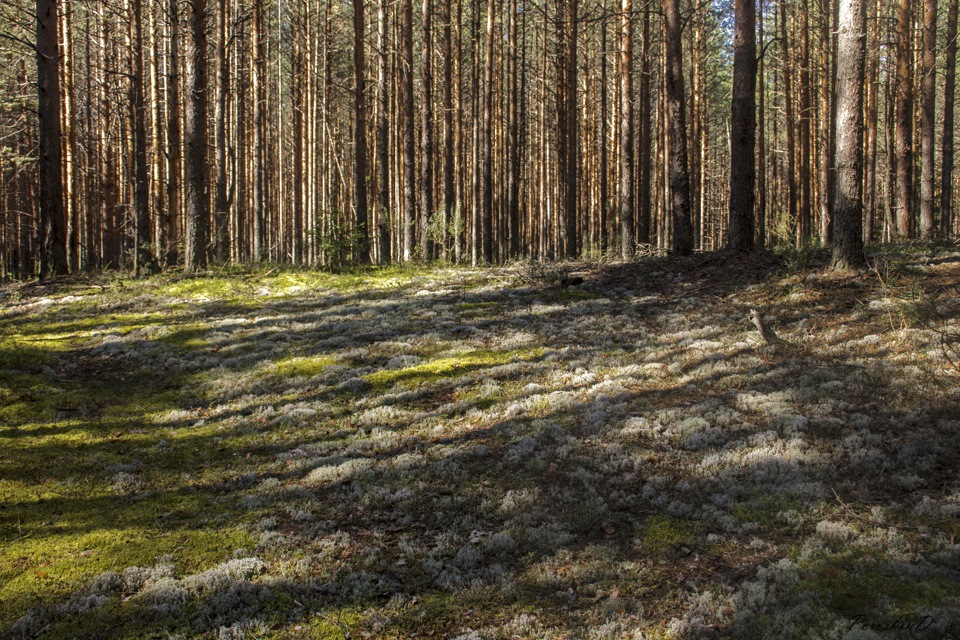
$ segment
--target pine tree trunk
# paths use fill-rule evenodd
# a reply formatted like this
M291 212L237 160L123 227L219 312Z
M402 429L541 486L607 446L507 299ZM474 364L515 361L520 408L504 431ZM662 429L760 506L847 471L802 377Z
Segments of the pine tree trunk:
M953 227L953 178L954 156L954 115L957 45L958 0L950 0L948 14L947 37L947 48L945 68L943 132L942 141L942 181L940 211L940 233L945 236L951 234Z
M188 40L187 59L187 72L190 96L186 103L185 122L185 138L187 149L186 165L187 175L185 205L185 253L184 270L188 273L204 269L207 263L207 247L209 240L209 222L210 206L208 196L207 125L206 13L206 0L190 0L189 9L190 36Z
M897 226L896 233L903 238L911 237L913 222L912 206L913 192L914 145L913 138L913 85L912 62L913 22L911 0L897 0L897 27L899 40L896 59L896 112L894 125L895 129L897 168L896 220Z
M164 243L161 249L165 263L168 267L176 264L178 260L177 251L179 221L182 217L182 192L181 188L182 166L181 126L180 121L181 98L180 53L181 42L180 35L180 17L178 0L169 0L167 10L170 27L169 34L169 52L166 93L167 118L166 135L167 161L166 210L160 213L163 218L161 226L165 227Z
M786 169L783 177L787 184L787 208L789 223L793 225L798 218L796 171L796 144L794 108L793 98L792 53L789 35L787 9L787 3L781 0L780 5L781 18L780 22L781 36L783 88L784 95L785 115Z
M652 50L650 46L651 31L650 26L650 11L645 11L643 19L643 36L641 54L641 73L639 94L640 108L640 146L641 152L639 186L639 198L636 227L636 240L643 245L651 242L651 226L652 162L653 150L651 97L650 93L651 79L651 64Z
M937 0L924 0L923 32L922 41L923 48L921 89L923 102L921 116L921 186L920 209L920 231L924 238L931 238L937 230L934 223L935 156L936 58Z
M762 249L766 243L767 226L766 221L767 199L766 159L765 118L765 91L764 60L763 56L759 56L757 61L758 67L757 80L758 84L757 125L757 153L760 163L760 169L757 175L756 231L755 235L757 246ZM765 0L759 0L759 10L757 14L758 40L762 45L764 38L764 31L763 22L764 12L763 5Z
M819 181L820 236L824 244L831 244L833 230L832 215L832 140L832 115L834 100L832 88L830 19L831 13L831 0L822 0L820 23L820 74L819 147L818 167ZM833 0L834 4L840 0Z
M881 13L881 0L873 0L874 14L868 19L867 68L865 80L865 119L865 132L866 140L864 166L864 231L863 235L865 244L871 242L874 234L874 222L876 218L878 125L879 87L879 61L880 57L877 44L879 40L879 17Z
M565 99L565 121L562 126L567 146L566 151L567 157L564 180L564 201L565 255L569 260L577 257L579 248L578 225L578 175L579 165L578 142L578 41L578 13L577 0L563 0L566 11L566 53L563 85L566 92Z
M420 245L423 259L430 260L434 258L433 240L430 235L432 218L434 213L433 170L434 137L433 132L433 59L432 20L433 12L431 0L422 0L422 58L421 139L420 183L421 211L422 216Z
M756 59L755 0L735 0L734 63L733 91L731 121L731 157L728 243L729 248L738 251L750 251L754 248L755 161L756 103Z
M443 33L444 76L443 81L443 146L444 150L443 165L443 199L441 241L440 251L443 259L450 259L450 227L455 205L455 163L454 132L453 77L454 57L452 31L453 16L451 0L445 0L445 23Z
M357 259L360 264L369 264L370 256L367 227L368 221L367 176L368 178L365 89L365 62L364 39L365 25L363 0L353 0L354 56L354 196L356 231L358 240Z
M634 192L635 167L633 123L633 104L634 96L632 86L633 46L632 11L631 0L622 0L620 43L620 123L619 146L620 180L620 216L621 256L625 261L634 258L634 222L636 214Z
M670 195L670 209L673 225L673 251L678 255L687 255L693 252L693 233L690 204L690 187L688 158L681 31L680 0L663 0L665 19L666 92L669 157L668 164Z
M608 213L609 183L608 164L609 160L608 139L608 121L607 24L606 18L607 12L606 0L604 0L601 9L603 15L600 25L601 33L600 54L600 109L599 118L600 122L598 143L600 152L599 167L599 218L597 228L599 237L595 241L601 253L605 255L608 245Z
M839 0L838 44L836 175L835 213L835 240L833 254L833 268L846 269L859 267L864 263L862 231L863 145L863 111L865 66L866 10L865 0Z
M252 38L253 70L252 90L254 103L253 170L252 258L256 261L265 260L267 251L266 242L267 209L269 201L269 175L266 164L267 123L266 84L266 62L263 5L264 0L253 0Z
M520 100L517 46L518 46L517 19L517 0L510 0L508 4L509 24L508 63L509 67L507 80L509 93L508 100L507 123L507 158L508 258L514 258L519 255L520 247L520 175L521 171L519 105Z
M230 216L230 200L228 194L227 137L227 112L230 87L229 59L228 54L227 14L229 10L228 0L218 0L217 25L216 64L217 70L216 99L214 120L215 126L215 206L214 219L215 223L214 254L217 261L223 263L229 260L230 252L229 220Z
M402 221L403 255L404 262L412 261L415 238L416 205L415 128L414 116L413 47L412 32L413 28L412 7L412 0L401 0L400 44L401 62L401 104L403 172L403 217Z
M798 88L800 105L799 121L800 127L800 163L799 174L800 196L800 208L798 222L798 246L805 246L809 243L812 233L811 144L811 106L809 24L808 0L804 0L801 41L800 79Z
M130 53L131 72L130 79L131 110L134 135L134 225L135 230L134 271L138 276L145 265L153 269L153 259L149 251L150 241L149 182L147 160L146 108L144 94L143 32L142 25L142 0L132 0L130 16L131 41L132 49Z
M62 143L64 180L64 197L66 225L68 270L75 272L80 270L78 187L76 164L77 157L76 122L76 101L74 87L72 21L74 8L71 0L65 0L61 17L62 61L61 69L62 75L62 111L63 139Z
M305 26L306 14L298 5L291 17L292 45L290 72L293 161L292 165L293 181L293 203L289 228L289 240L290 250L287 254L295 265L303 261L302 242L304 207L304 166L307 153L305 135L305 80L307 76L304 67Z
M488 0L487 9L486 43L485 48L483 100L482 115L482 162L483 166L482 187L481 237L483 264L491 264L493 260L493 217L492 152L492 112L494 36L495 0Z
M60 87L57 0L36 0L37 30L36 38L39 135L39 215L40 279L68 273L66 246L66 223L63 199L63 182L61 160Z
M380 0L378 6L378 81L377 90L378 100L377 143L379 230L379 264L388 264L391 260L391 248L389 215L390 205L389 154L389 124L390 102L388 92L388 53L387 49L388 29L388 0Z

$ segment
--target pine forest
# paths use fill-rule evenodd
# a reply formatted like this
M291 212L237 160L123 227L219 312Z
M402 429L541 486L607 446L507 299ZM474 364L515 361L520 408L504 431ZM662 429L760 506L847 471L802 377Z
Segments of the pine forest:
M438 0L358 3L215 0L50 1L34 5L8 0L3 3L2 201L0 208L1 275L16 278L111 269L138 272L262 261L319 266L440 260L481 264L600 256L629 259L643 253L833 245L853 257L847 243L948 235L955 231L953 152L957 14L951 3L802 1L707 3L570 0L552 2Z
M0 0L0 640L837 640L960 639L960 188L955 160L958 0L173 0Z

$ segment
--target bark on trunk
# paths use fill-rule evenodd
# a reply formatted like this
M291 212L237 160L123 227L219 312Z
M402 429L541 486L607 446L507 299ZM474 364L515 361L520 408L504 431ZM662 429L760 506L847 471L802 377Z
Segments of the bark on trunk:
M144 266L152 272L158 270L150 250L150 235L149 186L147 159L146 107L143 88L144 80L142 5L141 0L133 0L131 4L131 19L130 27L132 32L131 71L130 85L134 135L134 205L135 249L133 253L135 274L139 275Z
M670 208L673 224L673 251L678 255L688 255L693 252L693 229L690 217L690 185L688 169L688 158L681 33L680 0L662 0L665 17L666 72L666 88L669 154L668 163L670 194Z
M207 123L206 14L206 0L191 0L189 7L190 34L187 60L190 97L186 102L185 123L185 137L187 149L187 174L185 206L185 256L184 269L187 273L206 268L210 208L208 196Z
M401 42L401 95L403 178L403 218L402 222L403 254L404 263L412 260L415 239L416 201L415 135L413 81L412 0L401 0L401 8L400 38Z
M422 62L421 138L420 186L422 223L420 245L423 259L430 260L434 257L433 240L430 235L434 204L433 183L433 155L434 151L433 130L433 78L432 9L431 0L422 0Z
M935 155L935 100L936 78L935 72L936 56L937 0L924 0L922 75L921 86L923 103L921 115L921 186L920 209L920 231L924 238L931 238L936 230L934 223Z
M731 160L728 247L737 251L750 251L754 248L755 160L756 105L756 65L755 0L735 0L734 63L733 91L731 121Z
M36 0L37 32L36 38L39 134L39 217L40 278L66 274L68 270L66 247L66 223L63 199L63 187L61 159L60 88L57 5L56 0Z
M494 28L495 0L489 0L487 5L486 50L484 69L484 77L482 123L482 161L483 165L482 188L481 237L483 264L491 264L493 260L493 251L492 200L493 196L492 177L492 105L493 83Z
M390 102L388 92L388 53L387 49L388 27L387 0L380 0L378 7L378 99L377 143L379 228L379 264L385 264L391 262L391 251L389 214L390 202L389 159L389 120Z
M621 77L619 154L620 170L620 218L621 256L625 261L634 258L634 221L635 217L634 178L635 163L634 154L632 70L633 60L632 0L622 0L621 30L620 39L620 79Z
M368 171L367 159L366 110L365 94L364 5L363 0L353 0L354 52L354 114L355 118L354 129L354 195L356 231L358 241L357 252L357 259L360 264L369 264L370 258L367 224L368 217L367 178Z
M863 105L865 68L866 10L865 0L840 0L840 14L838 26L838 52L836 158L836 185L834 218L835 236L833 255L833 267L839 269L857 268L863 264L862 216L863 158Z
M911 0L897 0L897 16L899 40L897 54L896 77L896 105L895 128L897 167L897 205L897 235L904 238L911 236L913 217L912 213L914 156L913 145L913 86L912 63L913 22Z
M947 50L945 68L943 132L942 143L942 184L940 210L940 231L942 235L949 235L952 231L954 146L954 113L957 42L958 0L951 0L949 5L947 35Z

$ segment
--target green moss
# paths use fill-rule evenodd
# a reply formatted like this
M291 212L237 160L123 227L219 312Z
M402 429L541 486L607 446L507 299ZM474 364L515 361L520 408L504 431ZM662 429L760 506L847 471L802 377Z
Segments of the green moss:
M389 387L397 383L405 383L413 386L445 378L462 376L472 371L500 365L519 360L533 360L541 354L540 349L521 351L496 351L476 350L454 356L439 358L402 369L378 371L363 377L374 387L379 388Z
M242 293L242 289L238 291L237 282L233 279L229 278L204 276L183 279L160 288L158 294L191 298L196 300L217 299L225 298L238 293Z
M918 575L914 572L901 571L896 563L886 562L873 556L868 549L854 547L835 555L799 564L807 571L802 589L819 593L827 607L836 614L846 617L873 612L895 617L899 615L912 616L920 607L933 608L960 603L960 593L957 582L936 576Z
M642 536L645 547L656 552L667 550L676 550L683 546L693 545L695 539L687 524L682 520L666 516L651 516L646 521Z
M206 347L208 343L205 337L209 331L209 327L201 323L190 323L188 324L177 325L175 329L160 338L160 342L184 351L200 349Z
M144 528L114 528L104 521L100 527L79 535L46 537L38 539L28 538L5 543L0 551L0 627L8 628L25 611L40 604L59 601L83 587L92 578L105 571L121 572L128 566L153 566L159 557L168 554L172 555L180 574L195 573L223 561L230 550L251 547L255 543L248 534L235 530L184 530L161 533ZM103 520L110 520L106 513Z
M554 294L555 299L560 301L573 300L586 300L602 298L602 294L570 287L572 288L565 288L558 291Z
M311 377L323 372L323 370L336 362L334 356L321 355L317 356L290 357L275 361L267 367L267 374L271 376L282 377Z
M795 510L800 506L799 499L781 494L762 494L748 499L733 506L731 510L732 515L740 522L752 522L764 527L778 525L780 521L778 516L781 512Z
M487 302L467 302L458 304L457 307L463 316L467 318L475 318L489 316L492 312L496 312L499 307L499 303L492 301Z

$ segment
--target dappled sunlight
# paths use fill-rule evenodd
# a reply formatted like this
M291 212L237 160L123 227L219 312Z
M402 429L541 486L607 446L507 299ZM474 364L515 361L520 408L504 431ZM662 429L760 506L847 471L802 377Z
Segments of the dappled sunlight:
M955 481L960 415L948 389L932 380L951 375L933 355L935 335L890 326L888 310L871 304L886 295L865 277L851 306L827 278L786 279L792 288L817 288L816 298L783 293L784 276L734 280L719 267L683 267L661 260L596 270L578 287L515 285L517 270L400 269L339 275L280 270L257 280L241 274L168 282L146 280L36 307L28 298L0 321L0 333L39 341L36 357L2 361L4 389L0 456L2 623L19 633L69 637L72 628L233 637L296 637L300 633L406 637L428 628L446 637L701 637L711 631L747 638L776 627L784 638L803 638L798 621L827 636L861 608L876 616L929 610L946 634L957 628L955 523L960 503ZM764 346L746 317L747 306L761 306L788 345ZM833 593L862 578L875 592L834 606ZM783 606L791 623L775 626L761 609ZM90 303L124 310L96 323ZM160 321L169 302L188 303ZM649 280L649 269L676 275Z

